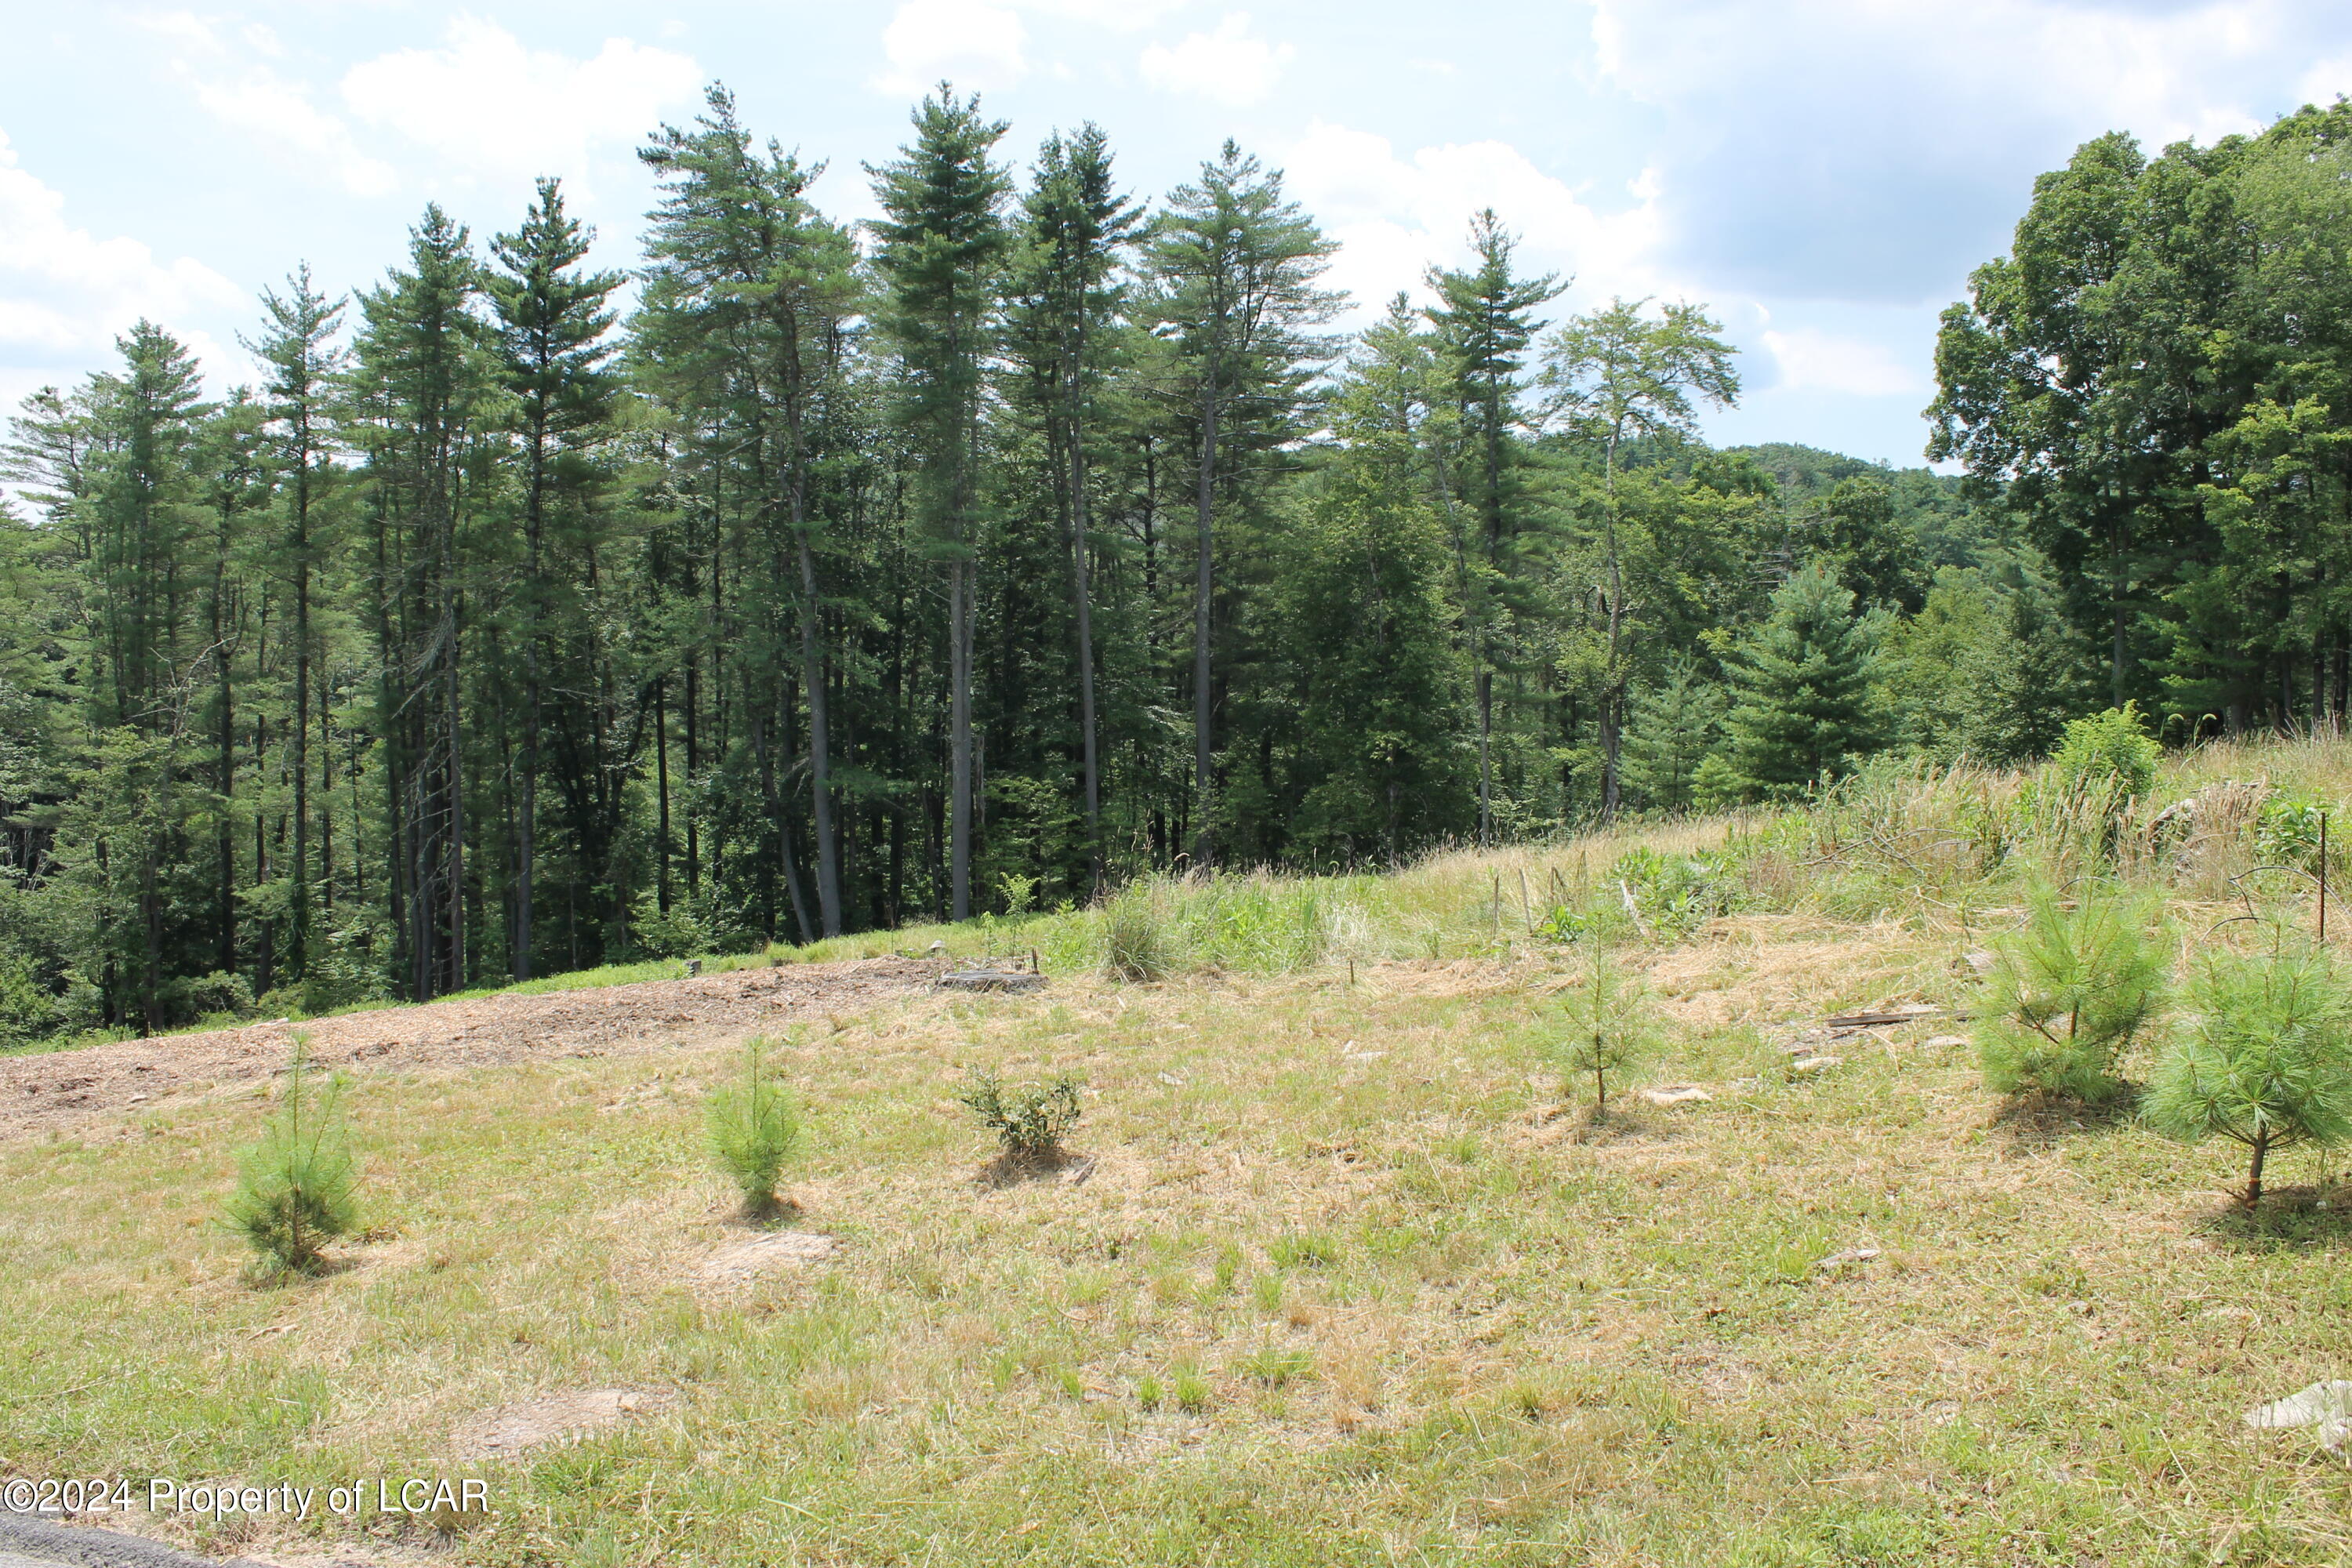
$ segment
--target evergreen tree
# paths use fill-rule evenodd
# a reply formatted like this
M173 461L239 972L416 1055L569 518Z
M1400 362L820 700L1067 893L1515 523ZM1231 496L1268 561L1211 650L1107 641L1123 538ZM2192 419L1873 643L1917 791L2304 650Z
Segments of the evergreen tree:
M1192 421L1195 447L1192 688L1194 749L1192 854L1195 867L1209 867L1215 859L1213 625L1217 597L1215 518L1220 489L1230 487L1250 456L1275 448L1294 436L1313 372L1332 346L1309 330L1329 320L1339 300L1316 285L1336 247L1284 194L1280 172L1268 172L1228 139L1216 161L1202 163L1198 181L1172 191L1146 246L1156 321L1176 340L1177 401Z
M880 313L896 346L903 375L901 414L919 453L922 511L930 550L948 568L950 729L950 900L953 919L970 916L973 822L972 655L986 373L998 325L998 285L1011 237L1002 210L1012 182L989 155L1008 124L982 117L977 95L960 100L945 81L913 114L917 140L895 162L868 171L886 217L873 226L879 244L875 261L886 287Z
M318 562L313 511L335 480L331 404L343 357L332 341L341 326L344 303L316 289L307 263L288 279L288 294L265 290L261 298L267 324L260 338L245 345L270 369L267 391L287 522L283 564L292 572L294 702L289 731L293 784L291 888L288 907L287 961L289 974L299 981L307 968L313 917L310 742L316 637L312 624L312 586ZM222 788L231 782L225 767Z
M1104 869L1091 555L1089 453L1101 438L1097 406L1104 347L1120 297L1110 282L1121 250L1129 243L1139 215L1113 187L1108 138L1090 122L1073 137L1053 136L1041 150L1034 183L1024 199L1025 247L1015 287L1019 297L1013 338L1038 389L1052 463L1055 501L1070 557L1081 745L1080 764L1092 881L1099 891Z
M1770 618L1742 642L1727 667L1736 700L1726 720L1731 742L1729 762L1743 787L1753 795L1778 795L1801 791L1820 779L1844 772L1850 756L1873 751L1880 742L1880 726L1871 688L1877 667L1877 622L1855 616L1853 594L1824 569L1816 565L1796 574L1773 596Z
M1624 782L1638 800L1654 808L1676 813L1694 805L1698 769L1717 742L1726 710L1722 688L1704 679L1689 659L1677 659L1661 682L1637 690L1632 703L1624 762Z
M1474 216L1469 237L1477 265L1464 271L1431 267L1424 279L1438 300L1428 314L1454 374L1469 459L1460 481L1470 510L1478 520L1475 550L1463 550L1464 560L1476 559L1477 577L1465 585L1465 612L1477 687L1479 770L1478 842L1491 843L1493 833L1494 666L1510 614L1528 607L1514 579L1515 559L1527 508L1521 449L1512 437L1524 418L1518 405L1523 354L1536 335L1535 313L1570 286L1554 273L1521 279L1512 269L1517 241L1489 207Z
M521 585L524 740L519 768L509 940L511 972L520 979L533 974L535 875L538 849L538 781L547 767L543 739L549 611L555 567L547 535L551 515L562 514L577 531L588 526L604 477L596 447L608 439L619 384L604 363L617 349L607 337L614 320L605 302L624 279L618 273L580 271L593 237L565 214L559 181L542 177L521 229L491 241L496 268L483 273L483 288L494 313L498 379L513 400L521 461L520 482L526 552Z

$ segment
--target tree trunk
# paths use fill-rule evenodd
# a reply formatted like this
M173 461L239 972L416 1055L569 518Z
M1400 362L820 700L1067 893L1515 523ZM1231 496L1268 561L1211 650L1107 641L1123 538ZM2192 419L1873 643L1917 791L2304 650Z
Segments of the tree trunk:
M971 918L971 874L972 808L972 740L971 718L971 563L961 557L950 563L950 918L958 922Z
M824 936L839 936L842 929L839 860L830 784L828 705L824 664L818 627L818 597L813 552L801 522L802 500L796 492L793 503L802 596L800 637L803 684L807 695L813 813L817 855L818 903Z
M1218 410L1213 368L1202 398L1201 446L1196 483L1197 552L1195 574L1193 685L1195 731L1194 824L1192 859L1196 868L1205 870L1213 866L1212 684L1211 634L1214 581L1213 520Z

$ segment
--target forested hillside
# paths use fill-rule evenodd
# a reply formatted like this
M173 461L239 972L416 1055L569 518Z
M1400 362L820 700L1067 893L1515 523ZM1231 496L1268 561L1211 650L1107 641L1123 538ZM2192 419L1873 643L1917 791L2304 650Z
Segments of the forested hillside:
M2134 700L2174 737L2336 717L2347 700L2352 110L2306 110L2262 136L2146 157L2111 136L2039 184L2015 246L1946 318L1932 452L1965 462L1965 480L1789 446L1710 450L1695 421L1740 394L1736 358L1701 304L1622 301L1577 315L1515 258L1508 214L1470 217L1473 260L1346 339L1321 275L1334 247L1269 170L1230 142L1158 202L1127 195L1102 132L1055 134L1024 163L1003 125L944 88L918 109L908 144L866 169L884 218L854 231L811 205L813 166L742 123L726 93L642 149L660 184L635 281L598 270L552 177L509 232L476 237L428 206L397 269L350 292L299 268L258 303L247 345L268 374L215 400L168 323L139 325L112 371L31 398L12 424L4 471L25 497L0 525L0 1038L408 997L618 960L1083 900L1142 869L1391 863L1437 844L1523 838L1599 819L1794 794L1883 753L2006 760L2046 751L2067 718Z

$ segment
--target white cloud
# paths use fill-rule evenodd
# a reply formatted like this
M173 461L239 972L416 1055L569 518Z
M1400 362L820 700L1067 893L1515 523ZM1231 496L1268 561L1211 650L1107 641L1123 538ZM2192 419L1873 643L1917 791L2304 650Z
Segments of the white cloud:
M1789 331L1767 330L1759 339L1774 358L1780 372L1779 386L1792 391L1818 391L1874 396L1917 395L1928 389L1926 378L1916 367L1902 363L1885 346L1860 339L1835 335L1808 327Z
M1743 0L1592 0L1596 82L1664 111L1649 156L1671 182L1677 254L1710 277L1781 294L1897 302L1950 296L1958 258L1981 258L2003 244L2038 171L2055 166L2078 144L2112 129L2132 132L2151 151L2173 141L2256 130L2294 104L2280 96L2315 57L2314 34L2340 31L2340 0L1800 0L1763 7Z
M362 150L342 121L315 106L305 86L284 79L257 60L237 60L231 47L210 23L188 11L140 13L135 25L168 43L172 50L170 68L208 115L257 142L278 165L365 197L389 194L399 183L393 166ZM240 30L245 46L254 54L274 58L285 52L273 31L257 23Z
M1268 97L1296 52L1290 44L1271 44L1250 34L1247 13L1228 13L1212 33L1192 33L1172 47L1155 43L1144 49L1139 63L1144 80L1164 90L1200 96L1227 106L1239 107L1257 102Z
M929 91L944 79L964 90L993 89L1013 85L1027 73L1025 30L1020 17L1009 9L974 0L905 0L882 32L882 45L890 68L872 81L877 90L902 97Z
M178 68L190 83L199 106L223 123L249 133L267 146L279 162L311 173L359 196L383 196L397 188L400 180L393 165L362 151L343 121L315 107L303 88L287 81L265 68L250 67L232 78L205 78L181 62Z
M177 325L188 315L244 301L244 293L226 277L192 258L160 262L146 244L127 237L101 238L66 221L64 195L23 168L5 133L0 132L0 399L7 409L45 382L68 383L110 354L112 340L143 316L173 328L206 363L218 369L231 363L212 340Z
M1135 32L1185 6L1190 0L1007 0L1013 7L1045 16L1101 26L1118 32Z
M1454 263L1465 255L1465 237L1472 214L1490 205L1521 239L1517 264L1528 275L1553 271L1574 276L1578 299L1675 292L1653 260L1659 240L1658 191L1649 177L1634 182L1622 206L1606 212L1504 142L1490 141L1423 148L1403 158L1383 136L1318 121L1283 159L1288 189L1343 247L1328 276L1333 285L1349 289L1362 307L1377 308L1400 289L1420 295L1423 272L1431 263Z
M446 27L441 47L399 49L356 65L341 79L341 94L352 111L369 124L395 131L466 173L492 176L556 174L584 187L593 155L606 149L629 149L655 127L666 109L693 99L703 81L700 68L690 56L608 37L598 54L585 60L527 47L495 23L462 16Z

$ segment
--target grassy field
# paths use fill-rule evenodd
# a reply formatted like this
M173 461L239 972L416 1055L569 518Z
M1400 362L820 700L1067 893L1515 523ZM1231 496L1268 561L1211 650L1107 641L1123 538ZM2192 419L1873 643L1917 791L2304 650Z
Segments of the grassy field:
M1801 1076L1780 1047L1833 1009L1910 1001L1964 1008L1975 981L1966 957L2013 919L2021 876L2105 854L2167 890L2183 952L2252 930L2212 926L2242 908L2306 919L2305 880L2256 870L2293 835L2274 805L2352 796L2352 747L2312 744L2194 753L2103 843L2009 775L1881 776L1806 817L1707 824L1432 862L1395 876L1139 889L1168 979L1138 984L1105 973L1114 917L1087 911L828 943L811 958L926 947L1038 954L1055 984L1042 995L907 999L808 1019L782 1045L809 1128L787 1184L833 1257L738 1284L702 1279L703 1261L745 1235L702 1148L701 1095L735 1058L709 1048L436 1076L376 1071L351 1085L370 1237L325 1279L258 1286L217 1215L266 1098L189 1100L0 1151L0 1472L337 1483L374 1476L487 1477L495 1510L446 1539L415 1519L142 1526L253 1556L430 1548L436 1562L558 1564L2315 1563L2352 1561L2347 1469L2298 1433L2249 1433L2247 1408L2347 1370L2352 1282L2326 1156L2286 1155L2273 1178L2309 1189L2252 1220L2230 1205L2237 1151L2170 1144L2131 1122L2021 1112L1986 1092L1948 1016L1840 1043L1841 1066ZM1591 1125L1547 1062L1550 1019L1583 952L1530 928L1605 925L1626 909L1619 956L1647 977L1673 1024L1643 1081L1702 1085L1713 1098ZM990 1145L950 1096L971 1066L1085 1078L1084 1179L981 1184ZM641 1413L602 1433L498 1459L467 1457L462 1434L534 1400L588 1390L630 1390ZM1714 869L1686 874L1622 857L1642 842ZM2205 803L2177 832L2158 813L2189 797Z

